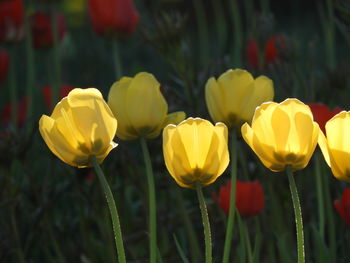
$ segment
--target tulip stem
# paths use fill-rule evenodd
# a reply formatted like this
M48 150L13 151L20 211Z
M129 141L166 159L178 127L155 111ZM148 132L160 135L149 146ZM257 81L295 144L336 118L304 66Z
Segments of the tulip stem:
M324 228L325 224L324 211L324 197L322 187L322 183L320 161L320 157L318 151L315 155L316 162L315 171L316 179L317 197L318 201L319 219L319 231L323 242L324 240Z
M113 55L114 65L116 77L117 81L118 80L121 78L122 74L121 62L119 50L118 41L119 40L115 39L112 44L113 46Z
M53 80L54 78L53 87L53 92L52 97L53 105L57 103L59 99L59 92L61 84L60 82L61 80L61 73L60 56L59 37L58 18L56 15L56 6L52 4L51 17L51 22L53 38L53 43L52 52L54 64L54 75Z
M293 175L292 166L288 165L287 166L287 172L289 183L293 204L295 215L296 226L297 236L297 241L298 259L298 263L304 263L305 261L304 240L303 228L302 215L300 203L295 182Z
M18 123L18 104L17 95L18 95L17 91L16 70L16 60L15 56L16 52L15 47L12 47L10 52L10 56L9 77L9 90L11 105L11 119L13 126L13 128L16 128Z
M192 222L189 217L188 212L186 209L184 200L182 194L181 190L176 186L174 190L176 195L176 199L178 206L178 208L184 222L186 231L188 235L189 239L191 255L191 262L198 262L198 260L201 256L200 248L198 240L194 229L195 229Z
M197 194L200 206L201 213L204 230L205 244L205 258L206 258L205 262L208 263L212 263L212 250L211 237L211 233L209 219L206 205L202 190L202 187L200 183L197 183L196 186Z
M146 172L148 184L149 206L149 220L150 242L150 263L156 263L157 249L156 214L156 202L155 189L153 172L152 167L151 160L147 145L145 138L141 138L140 141L146 168Z
M32 118L32 114L35 96L33 96L33 88L35 81L35 65L33 48L32 43L32 36L30 28L30 23L28 13L26 16L25 28L27 36L26 39L26 46L27 62L27 66L26 73L27 71L26 83L26 87L28 99L27 119L28 119Z
M230 255L231 247L231 243L233 230L234 220L236 192L236 185L237 163L237 149L236 145L237 139L237 132L235 128L232 128L231 137L231 143L230 147L231 153L231 181L230 198L229 209L228 222L227 224L225 240L223 258L223 263L228 263Z
M123 242L121 228L120 224L119 217L113 195L106 179L102 170L97 161L96 157L92 155L91 157L90 155L90 160L95 170L100 182L102 188L105 194L110 212L113 228L116 245L119 263L126 263L126 259L125 254Z

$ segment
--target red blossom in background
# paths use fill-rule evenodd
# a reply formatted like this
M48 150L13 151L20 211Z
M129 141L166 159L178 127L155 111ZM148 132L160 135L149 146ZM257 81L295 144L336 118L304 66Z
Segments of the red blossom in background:
M24 124L27 116L27 110L29 102L29 98L30 97L26 96L18 103L17 110L17 115L18 113L17 119L17 123L18 127L23 127ZM6 104L0 114L1 114L2 125L7 126L10 124L12 116L12 106L9 102L8 104Z
M42 88L42 90L46 106L50 111L52 108L52 88L48 85L47 85ZM65 84L61 86L60 90L59 99L61 99L67 96L70 91L74 89L74 86L66 84Z
M18 41L22 37L23 33L24 8L22 0L2 0L0 3L0 42L13 42Z
M280 59L280 54L279 49L287 50L287 47L283 36L279 35L280 36L273 36L269 38L265 45L264 50L264 65L275 63L277 59ZM250 66L256 69L259 65L259 50L257 42L254 40L249 40L247 45L246 52L247 58Z
M50 15L44 13L38 12L31 16L31 28L33 43L34 48L51 48L54 42L52 26L52 19ZM63 14L57 13L55 14L57 21L56 23L58 27L58 33L59 41L63 39L66 33L66 29Z
M0 50L0 83L4 80L7 74L9 65L9 57L8 53L2 50Z
M120 35L129 35L133 33L136 29L136 27L139 22L139 16L135 8L132 0L89 0L88 3L90 20L94 29L98 34L103 35L115 34Z
M336 200L334 201L334 205L337 211L347 225L350 226L350 188L346 188L344 191L340 200Z
M334 116L343 110L337 106L335 109L331 110L325 105L321 103L309 103L308 105L310 108L312 112L314 119L319 125L319 126L325 135L326 134L325 127L325 125L327 122L329 120Z
M241 216L255 216L259 214L263 209L265 204L264 193L262 188L260 182L256 181L250 182L244 182L236 181L236 206ZM229 212L229 206L230 196L231 182L228 182L226 185L221 187L219 193L218 198L215 192L213 198L224 211L227 215Z

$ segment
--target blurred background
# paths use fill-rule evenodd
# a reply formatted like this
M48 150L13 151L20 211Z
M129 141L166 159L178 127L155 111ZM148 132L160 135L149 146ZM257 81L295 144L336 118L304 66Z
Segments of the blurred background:
M0 262L82 262L116 262L114 239L107 206L93 170L72 168L61 162L49 151L38 131L38 120L42 114L51 114L53 106L73 88L97 87L106 99L111 85L123 76L132 76L142 71L152 73L161 84L161 90L169 105L169 111L184 110L188 116L210 119L204 98L205 83L211 76L218 77L228 69L240 68L248 70L256 77L264 74L273 80L275 89L275 101L279 102L289 97L295 97L306 103L321 102L331 108L349 109L350 2L346 0L275 1L269 0L190 0L61 0L0 0ZM240 138L238 178L243 181L259 180L265 193L265 208L254 216L244 216L236 222L232 252L232 262L296 262L294 216L286 177L282 175L272 176L270 171L263 167ZM346 184L334 179L325 163L314 160L321 157L317 152L310 165L296 176L303 210L307 257L307 262L349 262L350 230L333 206L333 201L339 198ZM179 188L165 170L160 137L149 142L155 174L157 194L158 240L160 263L182 262L181 252L192 262L203 262L204 246L201 220L195 191ZM147 189L145 182L144 166L138 143L115 140L120 144L105 160L103 167L112 188L120 214L128 262L148 262ZM212 196L230 179L227 172L205 190L212 229L215 262L219 262L222 254L226 225L226 215ZM315 175L317 168L322 177L322 200L317 196ZM248 238L243 241L238 224L244 224ZM250 246L255 255L252 259L245 251ZM325 214L320 223L320 211Z

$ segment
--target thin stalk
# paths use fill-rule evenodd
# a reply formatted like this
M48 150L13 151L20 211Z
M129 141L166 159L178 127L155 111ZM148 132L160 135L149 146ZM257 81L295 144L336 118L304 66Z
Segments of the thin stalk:
M113 46L113 56L114 68L116 76L116 79L119 80L122 76L122 68L120 55L119 50L118 40L116 39L114 39L112 44Z
M302 215L301 208L296 186L293 175L292 166L288 165L287 168L287 172L289 183L293 204L295 216L296 225L297 237L298 262L299 263L304 263L305 261L304 240L303 228Z
M191 258L191 262L198 262L199 259L201 254L199 245L197 237L195 233L193 224L189 217L188 213L185 206L183 197L179 187L176 187L175 190L176 198L180 213L184 222L186 231L189 238L190 246Z
M54 71L53 84L52 105L54 105L58 102L59 98L59 92L61 85L61 74L60 55L59 38L58 19L56 15L55 9L55 5L50 5L52 6L51 15L51 23L53 35L53 43L52 52Z
M146 168L146 172L148 185L149 205L149 220L150 242L150 248L149 246L150 252L150 263L156 263L157 259L157 239L156 216L156 199L155 192L154 179L151 161L146 141L144 138L141 138L140 141L142 149L145 164Z
M253 255L251 243L249 234L246 222L243 219L242 221L242 225L244 233L244 237L246 245L246 253L248 257L248 261L249 263L253 263Z
M10 57L9 78L9 86L8 84L11 106L11 121L14 128L18 127L17 126L18 114L18 100L17 96L18 96L17 90L16 69L16 56L15 58L16 51L14 47L12 47L10 53Z
M117 251L119 263L126 263L126 259L125 254L123 242L121 229L120 224L119 217L113 195L107 181L101 168L99 165L95 156L90 156L90 160L92 164L99 179L102 188L105 194L110 212L116 244Z
M208 28L207 21L204 7L202 1L203 0L195 0L193 1L194 5L195 13L198 29L198 33L199 43L198 42L200 67L201 68L205 67L209 57L208 53L209 51L209 47Z
M231 144L230 148L231 152L231 180L230 199L230 203L228 221L226 231L223 258L223 263L228 263L230 255L231 248L231 244L233 229L234 221L236 189L237 166L237 149L236 145L237 137L237 132L234 127L233 129L232 127L231 138Z
M222 0L212 0L212 4L215 16L215 20L218 42L218 50L219 50L218 54L214 54L217 56L220 56L225 53L225 48L227 37L227 30L226 25L222 3Z
M24 263L26 262L22 247L18 230L17 226L17 222L15 213L15 209L13 206L11 209L11 223L15 240L17 244L17 251L18 259L20 263Z
M244 263L248 262L247 261L247 252L245 240L245 236L244 232L243 225L240 214L236 210L237 223L239 232L240 240L238 248L239 262Z
M330 191L329 176L323 176L322 179L323 179L324 193L326 209L328 232L330 246L330 250L331 262L336 262L336 256L337 258L336 249L336 240L335 229L333 201L330 195Z
M209 219L206 205L202 190L202 186L198 183L197 182L196 189L199 202L202 218L203 225L204 229L205 245L205 262L208 263L212 263L212 252L211 233Z
M323 242L324 240L324 229L325 225L324 210L324 200L322 181L320 163L320 158L319 153L318 151L315 155L316 158L315 159L316 163L315 168L316 184L317 194L318 205L319 217L319 232Z
M233 33L234 39L234 43L232 57L231 61L233 65L233 67L237 67L241 66L242 41L243 38L242 33L242 29L241 18L239 9L238 2L237 0L233 0L229 1L230 6L230 10L232 14L230 17L232 17L233 28L234 32Z
M27 64L26 73L27 71L26 82L26 92L28 97L27 118L27 119L32 118L33 106L35 103L33 93L33 88L35 81L35 65L33 48L32 43L32 36L29 23L29 18L27 15L25 24L26 32L26 44Z
M332 0L326 0L326 4L327 14L328 18L326 23L326 38L327 52L328 62L331 69L334 70L336 63L335 50L334 46L335 38L335 29L334 16L333 12L334 12L333 4Z

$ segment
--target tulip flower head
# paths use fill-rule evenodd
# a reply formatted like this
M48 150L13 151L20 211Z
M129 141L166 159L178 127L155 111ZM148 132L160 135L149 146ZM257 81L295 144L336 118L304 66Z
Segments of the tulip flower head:
M334 176L338 179L343 181L350 182L350 140L349 131L350 133L350 112L342 111L327 122L325 128L327 137L325 137L323 133L320 133L319 140L319 145L322 151L324 157L327 163L330 167Z
M31 27L33 42L33 46L36 48L49 48L53 46L54 40L54 32L52 28L52 20L51 16L40 12L38 12L31 16ZM66 33L65 23L63 15L59 13L56 13L55 16L58 33L59 40L63 39Z
M124 77L113 84L110 90L108 98L108 103L113 113L118 120L118 126L117 136L124 140L133 140L142 137L149 138L149 139L157 137L165 126L171 123L177 124L185 118L185 112L175 112L168 115L168 106L166 101L160 91L160 84L152 74L141 72L133 78L128 77Z
M269 38L266 43L264 49L264 64L267 65L275 63L279 58L280 60L280 50L286 50L287 48L283 35L277 35ZM259 64L259 48L257 42L254 40L249 40L247 46L246 51L247 57L249 64L252 68L258 68Z
M263 209L265 204L264 193L262 188L260 182L256 181L252 182L243 182L236 180L236 206L241 216L255 216L259 214ZM226 185L221 187L219 192L219 196L213 195L214 199L227 215L229 214L231 182L228 182Z
M309 107L297 99L287 99L281 103L268 102L264 103L256 109L251 126L246 122L241 129L242 135L247 144L249 145L265 166L272 171L277 172L285 170L287 165L291 165L294 171L305 168L309 161L316 147L319 133L319 127L317 123L313 121L313 116Z
M0 42L15 42L22 38L23 32L24 8L22 0L4 0L0 2Z
M166 127L163 132L163 153L166 166L170 174L180 186L188 188L195 188L198 183L204 186L211 184L224 172L228 165L229 161L229 155L227 142L228 140L228 133L226 125L218 122L215 126L208 121L200 118L188 118L176 126L171 124Z
M205 96L207 105L210 115L215 122L224 122L229 128L236 127L240 127L245 122L251 122L255 108L264 102L273 100L274 94L273 84L272 80L264 76L254 79L250 73L244 70L238 69L232 70L230 69L220 76L217 80L212 77L207 81L205 89Z
M334 116L340 112L341 112L341 108L337 107L332 110L331 110L325 105L321 103L309 103L308 105L313 113L314 119L319 125L320 129L325 133L326 132L325 129L326 122L328 121Z
M91 166L89 158L92 155L96 156L97 161L101 163L112 149L118 145L112 141L115 135L117 127L117 122L108 106L104 100L101 93L96 88L81 89L77 88L72 91L56 105L51 116L44 115L40 118L39 125L39 129L42 136L47 145L54 154L60 159L67 164L81 168Z
M346 188L348 189L345 189L340 200L336 200L334 201L334 205L337 211L346 224L350 227L350 188Z
M139 16L135 8L132 0L88 0L89 13L92 25L97 34L104 35L122 35L127 36L133 33L136 29L136 27L139 22Z

